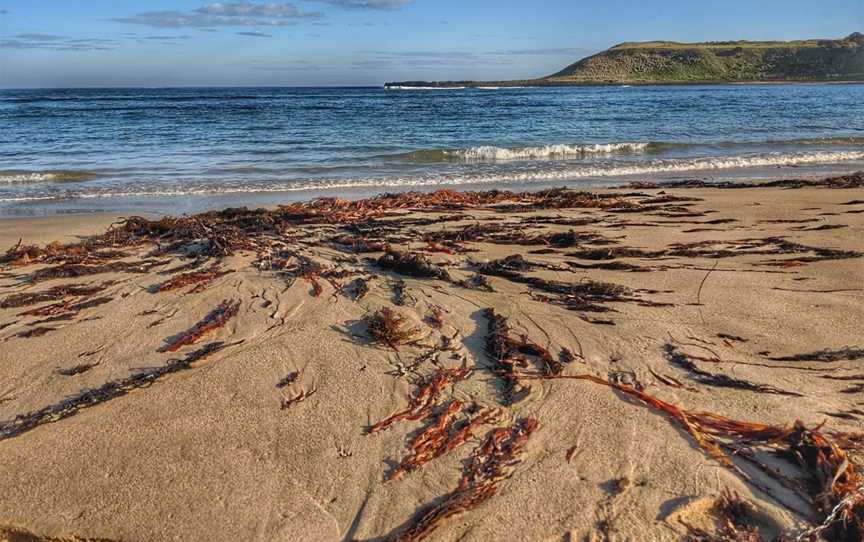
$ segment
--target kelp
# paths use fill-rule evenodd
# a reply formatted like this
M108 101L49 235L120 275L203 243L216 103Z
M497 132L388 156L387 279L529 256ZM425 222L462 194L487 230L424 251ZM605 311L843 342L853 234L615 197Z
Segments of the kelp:
M409 405L404 409L375 424L368 428L367 433L376 433L386 430L399 421L408 420L416 421L427 417L432 411L445 388L468 377L470 370L465 368L457 369L441 369L430 375L417 381L415 393L408 398Z
M632 291L625 287L615 284L585 280L572 283L548 280L538 277L526 275L526 271L542 266L526 260L520 255L516 254L499 260L495 260L481 265L478 269L479 273L504 278L513 282L526 284L544 293L554 294L554 297L541 297L540 300L550 302L561 305L570 310L592 312L607 312L612 310L603 303L633 301L640 303L645 303L632 295Z
M310 390L302 390L294 396L289 398L283 398L281 405L281 410L286 410L297 404L303 402L316 393L317 393L317 388L313 388Z
M850 361L864 359L864 348L852 347L845 347L838 350L825 350L809 353L768 358L774 361L782 361L786 362L799 361L827 362Z
M429 313L424 320L429 326L435 329L441 329L444 324L444 309L439 306L432 306Z
M122 273L143 274L148 272L155 267L164 264L164 260L149 259L133 262L120 261L94 265L65 263L35 271L27 276L27 280L31 283L36 283L63 278L74 278L111 273Z
M153 287L154 292L160 293L177 290L189 286L194 286L186 293L189 294L203 292L212 282L221 277L233 272L233 270L224 270L220 264L216 263L205 269L181 274L171 279Z
M159 352L175 352L185 346L193 344L206 335L222 327L239 313L239 309L241 304L240 300L224 300L221 304L190 329L166 340L166 344L158 349Z
M368 332L373 342L378 344L387 346L395 350L400 346L410 342L418 335L419 330L415 328L406 327L407 318L386 307L364 317Z
M10 421L0 422L0 441L19 436L41 425L56 422L73 416L84 409L98 405L125 395L135 389L147 387L173 373L193 368L194 363L203 360L224 349L241 343L228 344L220 342L208 344L201 348L188 354L182 359L169 360L164 366L142 370L123 379L107 382L98 388L86 390L72 397L30 413L19 415Z
M27 292L8 296L0 302L0 309L18 308L37 304L50 301L55 302L70 297L85 297L94 295L103 291L114 283L107 282L100 284L85 285L75 284L66 284L58 286L39 292Z
M430 416L431 421L426 428L409 440L408 447L410 454L392 469L385 479L390 480L399 479L405 474L418 469L427 463L448 453L460 447L472 438L477 428L483 425L493 423L501 413L493 409L483 409L474 416L470 416L460 422L455 419L463 410L465 405L461 401L453 400L443 407L436 416Z
M510 476L513 468L520 462L519 458L533 433L539 428L539 422L532 418L524 418L509 427L497 428L491 431L481 445L475 449L465 467L457 488L440 498L438 502L414 519L403 529L384 539L395 542L409 542L425 540L447 519L475 509L493 497L498 493L500 484Z
M791 426L776 426L730 419L713 413L689 411L661 400L633 387L608 381L592 375L566 375L518 374L519 378L548 380L555 379L582 380L609 387L666 415L690 435L705 452L748 482L771 496L771 491L732 460L737 457L758 469L765 475L807 497L820 517L811 533L813 538L820 534L830 542L843 542L861 540L864 535L864 476L859 472L859 467L838 442L850 442L844 434L825 434L820 427L808 427L798 420ZM769 451L775 456L786 459L790 467L798 467L804 477L797 479L789 478L758 459L757 453L764 450Z
M694 526L682 520L678 520L686 527L689 538L692 542L764 542L759 530L755 527L753 518L757 512L751 504L742 500L738 494L728 489L724 489L714 503L711 510L711 514L716 520L718 524L717 532L710 532Z
M817 180L801 179L786 179L774 181L758 182L729 181L717 182L697 180L652 182L648 181L641 181L628 184L627 188L638 189L677 188L708 188L733 189L766 188L777 188L796 189L817 187L839 189L864 188L864 171L851 174L825 178Z
M524 369L529 367L530 358L536 358L541 365L543 374L550 375L560 374L563 370L562 362L554 358L548 350L532 342L525 337L517 338L511 335L507 318L496 313L493 308L488 308L483 312L488 322L488 328L486 342L486 352L493 363L491 371L502 379L504 387L502 395L503 404L510 405L523 399L527 396L530 390L520 384L517 374L517 369Z
M667 343L664 347L664 353L668 361L675 366L688 371L690 378L697 382L714 387L731 388L763 393L799 397L803 397L798 393L784 390L768 385L754 383L738 378L734 378L724 374L713 373L699 368L691 358L673 345Z
M283 388L288 386L292 384L300 377L300 373L296 371L290 373L281 379L279 381L276 385L277 388Z
M377 260L377 265L386 270L394 272L400 275L418 278L433 278L450 281L450 276L446 270L433 264L425 255L417 253L403 252L391 249Z
M460 280L454 281L453 284L460 287L473 290L481 291L489 293L493 293L494 289L487 278L480 274L474 274L468 278Z
M19 313L19 316L46 316L50 318L33 323L35 324L63 320L69 320L83 311L87 309L96 307L112 302L114 298L106 296L95 298L87 299L78 302L66 301L56 303Z
M29 338L40 337L57 330L57 328L53 327L39 326L30 329L19 332L15 336L19 338Z
M21 239L17 244L5 252L0 258L0 266L19 267L39 263L58 263L62 262L72 264L97 263L129 256L124 252L113 250L100 250L105 245L94 240L88 240L80 243L64 244L57 242L50 243L43 247L36 245L24 245Z

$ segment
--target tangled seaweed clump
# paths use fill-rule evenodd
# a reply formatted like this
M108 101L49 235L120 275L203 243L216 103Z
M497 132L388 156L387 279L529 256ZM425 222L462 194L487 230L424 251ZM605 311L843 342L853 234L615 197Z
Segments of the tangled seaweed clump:
M386 430L399 421L408 420L415 421L427 417L432 411L445 388L468 377L470 370L465 368L458 369L440 369L433 374L417 382L417 390L409 399L408 407L375 424L368 429L368 433L376 433Z
M389 308L385 307L369 315L364 318L369 334L374 342L387 346L395 350L400 346L410 342L418 335L419 330L415 328L406 327L407 319Z

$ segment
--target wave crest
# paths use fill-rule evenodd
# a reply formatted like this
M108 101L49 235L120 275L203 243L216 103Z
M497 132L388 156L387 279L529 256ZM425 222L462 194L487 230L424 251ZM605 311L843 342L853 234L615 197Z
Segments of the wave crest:
M0 171L0 184L33 184L53 182L78 182L91 180L99 176L93 172L85 171L64 170L46 171L32 171L12 170L10 171Z
M649 143L627 143L583 144L556 144L536 146L510 147L486 146L480 146L463 149L451 150L435 149L414 151L400 156L409 161L422 162L465 162L469 163L550 159L581 158L592 156L619 154L637 154L646 152L652 149L655 144Z

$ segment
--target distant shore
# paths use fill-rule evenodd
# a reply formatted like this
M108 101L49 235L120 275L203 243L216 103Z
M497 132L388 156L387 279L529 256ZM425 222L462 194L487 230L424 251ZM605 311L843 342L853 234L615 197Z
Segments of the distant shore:
M745 86L768 85L858 85L864 84L864 80L827 80L821 81L788 79L790 80L738 81L716 81L712 80L700 81L619 81L591 82L557 81L538 79L521 81L424 81L388 82L384 84L384 89L448 89L471 88L526 88L549 87L615 87L626 86L641 87L698 86L709 86L740 85Z

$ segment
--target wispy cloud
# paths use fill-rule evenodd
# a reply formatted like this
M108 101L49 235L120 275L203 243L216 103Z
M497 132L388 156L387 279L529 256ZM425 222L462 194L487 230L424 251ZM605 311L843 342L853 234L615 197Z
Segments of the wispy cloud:
M122 33L123 36L140 44L176 45L181 41L193 39L194 37L190 35L142 35L135 33Z
M283 61L264 63L254 63L248 66L250 69L260 71L280 72L301 71L320 71L324 68L320 65L306 60L287 60Z
M202 27L200 28L264 26L276 27L296 24L299 20L320 18L323 14L312 11L304 11L293 4L285 3L227 2L208 4L191 11L151 11L114 19L112 21L130 24L136 24L159 28Z
M238 32L235 34L242 36L252 37L267 38L272 38L273 36L269 34L263 32L253 31L245 31L243 32Z
M409 51L399 52L377 51L366 51L361 53L368 57L351 63L354 68L374 70L396 68L420 68L453 67L471 67L479 64L488 65L506 65L514 63L511 59L494 55L464 51Z
M591 53L591 50L580 48L540 48L538 49L516 49L500 51L494 51L487 53L491 55L524 56L549 56L572 55L586 55Z
M100 38L74 38L60 35L36 33L24 33L6 37L0 37L0 49L36 49L56 51L104 51L116 49L116 41L112 39Z
M411 0L318 0L344 9L373 10L398 10L410 3Z

